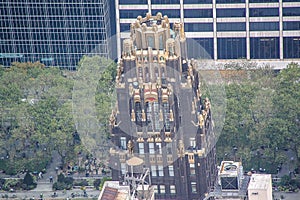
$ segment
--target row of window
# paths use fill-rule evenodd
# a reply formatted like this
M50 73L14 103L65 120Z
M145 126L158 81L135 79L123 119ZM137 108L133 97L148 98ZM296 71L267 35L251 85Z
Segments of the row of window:
M146 4L149 2L146 0L119 0L119 4ZM180 2L180 0L151 0L151 3L154 4L179 4ZM212 2L212 0L184 0L184 4L211 4ZM221 4L242 3L245 3L245 0L216 0L216 3ZM273 3L279 2L279 0L249 0L249 3ZM283 2L300 2L300 0L283 0Z
M246 31L246 23L244 22L224 22L220 23L217 23L217 31L221 32L240 31ZM250 31L278 31L279 29L279 22L250 22ZM213 32L213 23L185 23L185 31L188 32ZM283 22L283 30L300 30L300 22L298 21L290 21L286 22ZM120 24L120 31L122 32L129 31L130 29L130 24L128 23L124 23Z
M246 31L246 23L242 22L224 22L220 23L217 23L217 31L219 32L242 31ZM250 31L279 31L279 23L277 22L251 22L249 23L250 27ZM213 32L213 23L185 23L185 31L188 32ZM283 30L300 30L300 22L296 21L296 22L292 21L290 22L283 22ZM122 32L129 31L130 29L130 24L128 23L124 23L120 24L120 31Z
M246 17L246 9L244 8L219 8L221 9L216 9L216 15L218 18L239 17ZM250 8L249 11L249 16L252 17L264 17L279 16L279 8ZM185 9L184 12L184 17L187 18L212 18L213 16L213 9ZM120 17L123 18L135 18L139 15L144 16L149 11L147 10L120 10ZM153 9L151 14L155 14L162 11L163 15L166 15L171 18L180 18L180 10L178 9L162 9L164 10L158 9L160 10ZM300 16L300 7L286 7L288 8L283 8L283 16Z
M75 16L80 15L102 15L104 12L103 8L99 7L102 5L99 5L95 4L94 7L90 8L85 5L80 6L80 4L75 7L63 6L63 4L61 4L56 7L50 6L41 6L37 7L32 5L26 5L17 7L12 5L8 6L0 7L1 12L5 15L12 15L12 16L21 14L30 16L31 15L41 16L48 15L64 15L68 16L73 15Z
M262 38L250 38L250 59L279 59L279 37L266 37ZM217 45L218 59L233 59L246 58L246 38L217 38ZM300 37L284 37L283 40L284 51L283 52L283 58L300 58ZM193 45L188 45L188 52L197 52L197 54L202 51L195 50L195 48L205 50L210 57L210 58L214 58L213 49L213 38L200 38L193 40L197 42L199 46ZM199 55L192 55L198 59Z
M31 41L40 44L44 43L49 44L60 44L65 43L77 45L86 44L91 44L95 45L100 43L98 42L106 38L106 34L102 33L102 34L98 33L98 34L94 33L90 34L86 33L68 34L69 33L54 32L50 34L46 33L42 33L36 32L38 33L27 33L21 34L23 33L13 35L11 34L3 34L2 41L6 41L13 42L11 41L12 39L15 44L23 44L25 45L31 42Z
M82 57L84 55L89 55L92 51L98 55L106 57L107 55L107 45L100 45L98 50L93 47L95 46L75 46L67 47L63 45L54 47L53 46L39 48L41 47L36 46L32 49L30 45L14 46L18 48L11 48L11 46L5 45L0 45L0 51L2 55L0 59L0 65L6 66L10 66L12 62L34 62L39 61L43 63L48 66L71 67L77 66L78 62ZM21 54L23 56L17 56Z
M79 44L73 45L49 45L45 44L41 45L37 45L29 43L28 43L24 45L11 45L15 48L10 48L12 47L7 44L4 45L0 45L0 52L3 53L18 53L25 54L30 53L35 54L39 54L60 53L68 53L72 54L81 53L88 53L95 49L98 46L94 44L90 45L82 44L84 45L77 45Z
M279 59L279 37L259 37L257 38L250 38L250 59ZM217 45L218 59L239 59L246 58L246 38L217 38ZM214 59L214 45L213 38L197 38L191 39L187 38L188 56L195 58ZM283 40L284 51L283 52L283 58L289 59L294 58L300 58L300 37L284 37ZM292 22L287 24L291 25L289 26L296 26L300 29L300 23L294 23L295 25Z
M162 154L162 144L161 142L158 142L154 143L148 143L149 154ZM127 148L127 142L126 137L120 137L120 145L121 149L126 150ZM138 143L138 148L139 154L145 154L145 147L144 143ZM166 143L166 147L167 154L171 154L172 152L172 143Z
M67 20L63 19L59 20L39 20L33 21L29 19L27 19L27 20L23 18L22 20L14 19L9 19L3 20L0 22L0 26L2 29L6 28L11 29L15 29L15 30L27 28L28 29L58 29L58 30L63 29L68 29L66 30L73 29L78 29L80 30L85 29L89 30L90 29L98 29L105 28L104 24L105 22L104 21L85 19L86 20L79 19L81 20ZM14 20L15 21L10 21L10 20Z
M164 174L164 170L163 165L151 165L151 173L152 177L157 177L157 176L161 177L165 176ZM173 165L169 165L169 166L165 168L167 170L168 176L173 177L174 175L174 169ZM190 171L189 175L194 175L196 174L196 170L195 165L194 163L190 163L189 166Z
M157 194L165 194L166 192L166 185L153 185L154 189L154 192ZM169 193L172 194L176 194L176 189L175 185L170 185L169 188Z
M279 31L279 22L250 22L249 25L249 30L252 31ZM217 23L217 30L218 32L237 31L246 31L246 23L244 22L219 22L221 23ZM185 31L188 32L213 32L213 23L185 23ZM283 22L283 30L300 30L300 22L298 21L291 21L287 22ZM130 24L126 23L120 25L120 28L121 32L125 31L129 31L130 27Z
M78 62L82 57L82 54L74 56L68 56L64 54L59 55L61 56L55 56L51 55L50 57L45 57L41 55L39 56L33 56L31 55L30 57L10 58L0 58L0 65L6 66L10 66L12 62L32 62L39 61L47 66L57 66L67 68L74 70L74 66L77 66Z
M165 194L166 192L166 185L153 185L154 189L154 192L157 194ZM191 192L193 193L197 193L197 183L195 182L191 182ZM176 189L175 185L170 185L169 188L170 194L176 194Z

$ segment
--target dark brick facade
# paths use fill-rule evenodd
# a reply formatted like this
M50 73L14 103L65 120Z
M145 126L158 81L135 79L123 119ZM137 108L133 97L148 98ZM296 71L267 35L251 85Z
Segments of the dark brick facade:
M111 137L115 147L111 148L111 158L110 163L113 170L112 176L113 180L122 180L125 172L125 161L134 155L144 160L145 167L151 168L151 182L157 190L156 199L180 199L184 200L203 199L213 185L216 173L215 137L213 131L209 99L202 99L198 73L196 69L196 62L187 59L185 34L181 23L175 23L171 29L168 17L158 14L154 16L138 17L136 23L131 24L131 38L124 41L122 57L119 63L116 81L117 101L116 108L110 117Z

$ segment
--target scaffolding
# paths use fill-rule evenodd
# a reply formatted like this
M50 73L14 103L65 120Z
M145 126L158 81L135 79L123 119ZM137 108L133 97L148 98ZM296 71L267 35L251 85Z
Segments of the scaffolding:
M150 172L149 168L144 168L143 165L143 160L137 157L133 157L126 161L127 165L127 171L124 178L125 184L130 186L130 194L131 200L154 200L154 189L151 185L151 181Z

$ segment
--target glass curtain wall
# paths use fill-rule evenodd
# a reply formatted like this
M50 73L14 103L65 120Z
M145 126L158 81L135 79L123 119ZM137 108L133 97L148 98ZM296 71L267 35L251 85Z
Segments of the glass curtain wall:
M80 1L76 0L44 0L38 1L28 0L26 1L5 1L0 3L0 27L1 31L0 36L1 43L0 50L0 64L6 66L10 66L11 62L17 61L22 62L32 61L31 62L39 61L43 63L47 66L56 66L66 68L74 69L80 59L84 55L97 54L106 57L109 55L108 42L108 36L110 33L109 10L107 1L103 0Z

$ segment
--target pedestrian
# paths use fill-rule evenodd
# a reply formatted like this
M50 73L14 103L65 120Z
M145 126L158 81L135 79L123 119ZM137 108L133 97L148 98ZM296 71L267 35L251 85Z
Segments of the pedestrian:
M49 177L50 183L53 183L53 177L51 176Z
M38 174L39 179L42 179L43 177L42 172L39 172L39 176Z

